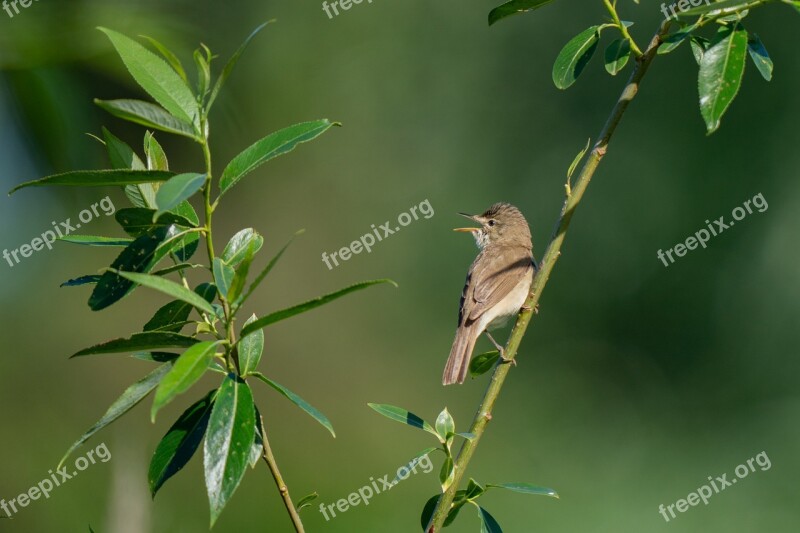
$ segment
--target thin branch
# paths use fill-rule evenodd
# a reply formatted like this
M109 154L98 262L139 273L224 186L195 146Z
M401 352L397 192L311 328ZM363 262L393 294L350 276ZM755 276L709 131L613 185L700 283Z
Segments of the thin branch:
M554 266L561 253L561 249L574 212L606 151L609 143L625 111L638 92L641 81L647 72L670 25L670 21L665 21L641 57L637 58L636 65L623 91L606 122L588 158L584 164L578 179L565 201L555 230L533 282L531 293L518 317L505 348L506 359L514 359L524 335ZM455 462L455 476L453 482L440 498L426 529L427 533L435 533L441 531L468 465L492 416L493 409L511 365L500 361L494 371L470 430L476 438L464 441Z
M616 10L616 2L612 3L608 0L604 0L604 3L612 18L616 26L624 37L629 40L633 52L636 58L640 58L643 54L641 50L629 32L628 29L620 19Z
M293 503L287 486L284 482L273 454L266 434L266 430L261 416L259 421L260 425L263 445L263 452L262 457L267 464L271 472L295 529L296 533L304 533L304 528L298 512Z

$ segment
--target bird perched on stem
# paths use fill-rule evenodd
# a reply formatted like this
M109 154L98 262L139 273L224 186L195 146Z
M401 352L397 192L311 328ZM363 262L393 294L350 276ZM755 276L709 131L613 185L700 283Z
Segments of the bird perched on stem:
M466 377L473 349L478 338L484 331L504 358L503 348L497 344L488 331L504 324L509 317L518 313L527 299L537 266L532 254L532 243L530 230L527 221L517 208L507 203L496 203L480 215L460 214L478 223L481 227L467 228L458 228L454 231L471 232L481 251L470 267L461 298L457 331L443 375L443 385L463 383Z

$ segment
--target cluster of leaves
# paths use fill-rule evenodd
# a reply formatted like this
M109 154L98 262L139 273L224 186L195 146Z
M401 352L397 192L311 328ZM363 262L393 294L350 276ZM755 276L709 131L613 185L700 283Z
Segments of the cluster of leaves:
M375 404L369 403L370 407L380 414L392 420L427 432L435 437L439 442L439 446L427 448L416 455L411 462L413 463L420 458L435 451L441 451L446 455L439 474L442 493L452 486L455 474L452 448L455 437L471 440L476 439L473 433L456 433L455 420L446 408L438 415L434 425L432 425L417 415L400 407L384 404ZM502 530L494 517L476 501L492 488L500 488L524 494L544 495L559 498L555 490L526 483L506 483L482 485L470 478L467 488L456 492L455 499L444 523L444 528L453 523L462 508L468 504L475 506L481 520L481 532L486 533L502 533ZM438 502L443 494L435 494L424 505L420 519L423 532L426 529ZM482 361L476 367L473 375L479 375L487 371L490 366L484 369L490 359L499 357L499 352L488 352L481 355Z
M689 42L694 57L699 67L698 82L700 111L709 135L717 130L723 117L738 93L742 82L748 53L764 80L771 81L773 72L773 62L759 36L746 30L742 22L754 8L769 3L784 3L800 11L800 0L721 0L676 13L681 19L678 29L666 36L657 53L668 54L685 42ZM600 41L601 33L608 28L616 30L621 34L606 47L604 56L605 68L609 74L614 75L623 70L632 58L637 59L643 54L627 29L634 23L620 20L616 8L616 0L602 0L611 17L607 22L589 27L570 40L559 53L553 67L553 81L558 89L566 89L575 83L595 53ZM490 24L512 15L540 8L554 0L512 0L490 11L489 20ZM717 27L704 37L703 32L713 26ZM665 18L673 17L671 11L664 11Z
M100 140L106 147L112 168L108 170L73 171L23 183L11 191L33 186L121 186L133 206L118 210L115 217L127 237L72 235L63 240L82 245L124 248L111 265L100 274L83 276L66 282L66 286L94 285L88 304L93 311L108 308L142 285L171 297L137 333L80 350L73 357L98 354L133 353L135 358L159 364L155 369L125 390L104 415L74 443L60 463L98 431L121 417L155 390L151 417L211 371L222 375L221 383L185 410L168 430L155 451L149 469L149 482L152 495L188 463L202 442L206 484L213 525L241 481L249 465L254 466L262 456L269 462L264 422L254 403L248 378L260 380L308 413L335 437L333 428L326 416L290 390L258 371L264 347L264 327L313 309L348 294L389 280L367 281L260 318L251 315L236 338L234 322L241 309L277 263L289 244L285 245L251 281L248 274L265 239L251 227L240 231L230 240L219 257L214 251L210 219L222 196L248 174L267 161L294 149L298 144L314 139L335 125L326 119L301 123L268 135L239 154L226 166L218 182L219 196L211 202L212 176L208 112L245 48L263 25L254 31L229 61L212 87L211 64L214 57L205 45L194 53L198 80L193 88L179 59L160 42L147 38L161 57L130 38L102 27L130 73L155 102L132 100L96 101L99 106L120 118L157 130L190 138L203 148L205 170L178 174L170 171L166 154L149 129L144 136L144 160L128 145L104 128ZM185 274L188 269L204 269L211 279L191 289ZM190 263L199 246L201 235L206 237L209 264ZM189 200L196 195L203 197L206 212L203 224ZM159 267L164 259L171 259L172 265Z

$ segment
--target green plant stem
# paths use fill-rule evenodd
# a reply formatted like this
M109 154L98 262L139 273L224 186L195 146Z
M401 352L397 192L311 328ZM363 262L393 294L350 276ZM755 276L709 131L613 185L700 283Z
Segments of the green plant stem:
M206 181L203 192L204 193L205 215L206 241L209 259L211 268L213 268L213 263L215 256L211 227L213 212L210 199L212 186L212 168L210 148L207 139L202 144L206 169Z
M299 514L292 501L288 488L285 483L280 472L269 443L266 433L266 429L263 422L263 417L261 417L259 423L260 423L263 446L263 452L262 457L267 464L275 481L280 494L283 500L295 530L298 533L304 533L304 528Z
M629 104L637 95L641 81L647 72L670 25L670 21L665 21L650 43L643 55L638 58L633 71L623 91L606 122L573 188L568 193L555 230L533 282L530 295L518 317L505 347L505 359L514 359L524 335L554 266L561 253L562 246L573 215L584 193L607 150L608 145ZM500 360L494 371L469 431L474 434L476 438L464 442L455 461L455 474L453 482L440 498L426 529L427 533L435 533L441 531L467 467L492 416L493 409L511 365Z
M612 4L610 0L604 0L604 3L612 18L615 24L623 36L630 41L631 49L636 57L637 58L641 57L643 53L630 34L626 26L621 21L616 10L616 1Z

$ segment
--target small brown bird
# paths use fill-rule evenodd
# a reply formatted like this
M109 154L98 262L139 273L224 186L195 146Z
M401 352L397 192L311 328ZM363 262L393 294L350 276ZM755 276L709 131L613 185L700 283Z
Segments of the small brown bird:
M457 331L443 375L443 385L463 383L466 377L473 349L478 338L484 331L503 357L503 349L496 343L487 330L502 326L510 316L518 313L527 298L537 266L532 254L531 234L526 219L516 207L506 203L496 203L481 215L460 214L480 224L480 228L458 228L454 231L472 232L481 251L470 267L461 298Z

